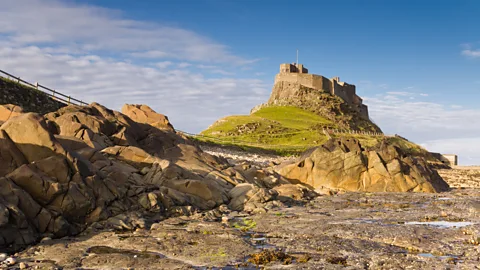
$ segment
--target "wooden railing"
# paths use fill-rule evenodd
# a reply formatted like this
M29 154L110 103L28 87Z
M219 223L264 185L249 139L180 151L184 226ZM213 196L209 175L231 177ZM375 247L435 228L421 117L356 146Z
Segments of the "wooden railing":
M29 87L31 87L43 92L44 93L53 99L57 101L68 105L72 104L76 105L85 106L89 104L80 100L76 99L68 95L65 95L55 90L42 85L41 85L37 82L33 84L13 75L2 70L0 70L0 76L18 83L20 83Z

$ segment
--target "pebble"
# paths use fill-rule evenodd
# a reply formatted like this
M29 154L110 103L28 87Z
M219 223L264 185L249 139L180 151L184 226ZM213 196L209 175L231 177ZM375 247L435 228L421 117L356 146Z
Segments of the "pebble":
M42 238L40 242L46 242L52 240L52 238L48 237L44 237L43 240Z
M4 263L8 265L8 266L12 266L16 264L16 259L12 257L7 258L5 261L4 259Z
M157 230L161 228L163 226L159 223L155 223L151 225L150 230Z
M19 264L19 268L21 269L25 269L29 267L28 266L26 263L22 262Z
M1 262L7 259L8 257L9 256L5 253L0 253L0 262Z
M231 218L230 218L227 216L222 216L222 221L223 223L227 223Z

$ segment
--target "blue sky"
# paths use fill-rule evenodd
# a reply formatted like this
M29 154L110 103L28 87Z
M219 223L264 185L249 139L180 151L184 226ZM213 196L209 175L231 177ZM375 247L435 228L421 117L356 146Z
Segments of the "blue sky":
M374 1L192 0L162 1L82 0L0 0L0 68L32 81L37 81L88 101L97 101L119 111L123 103L144 103L169 116L176 128L197 133L221 117L232 114L247 114L252 107L267 100L280 63L295 61L295 49L300 49L300 60L311 72L329 77L338 76L344 81L357 85L357 92L369 106L371 118L388 134L398 133L434 151L458 153L461 164L480 164L480 109L477 103L480 97L480 18L480 1Z

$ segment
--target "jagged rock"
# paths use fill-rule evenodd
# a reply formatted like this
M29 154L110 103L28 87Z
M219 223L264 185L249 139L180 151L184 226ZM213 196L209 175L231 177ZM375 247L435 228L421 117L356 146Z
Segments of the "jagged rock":
M0 204L0 228L8 224L9 216L9 211L5 205Z
M200 210L205 211L227 204L234 211L264 212L275 204L270 202L278 197L299 200L312 195L302 186L284 185L290 183L274 171L252 166L231 167L227 160L209 155L198 148L187 138L175 132L164 119L140 106L146 111L149 118L139 124L123 114L94 103L88 106L68 106L46 115L27 113L11 118L0 127L0 248L15 251L40 239L44 236L59 237L78 234L94 222L101 223L108 219L108 227L119 229L132 229L146 227L141 215L148 211L167 216L190 215ZM356 173L366 171L360 168L362 163L372 172L371 181L381 182L381 176L387 173L407 182L430 173L429 168L411 166L414 161L396 155L394 150L366 154L359 158L355 153L365 153L359 146L344 144L341 149L333 145L329 146L341 162L353 168L345 174L353 177ZM408 176L402 173L405 164L413 168ZM333 168L341 168L335 162L326 162ZM211 218L220 218L213 210ZM157 127L159 122L167 126Z
M299 181L315 188L343 189L349 191L390 192L439 192L448 190L448 185L434 170L430 169L425 160L411 157L402 153L400 149L392 145L382 144L377 149L369 151L364 149L357 140L351 139L332 140L322 146L306 152L294 164L280 165L277 170L279 174L294 182Z
M159 163L160 159L154 157L149 154L145 151L140 148L132 146L113 146L102 150L102 153L105 153L115 157L116 159L124 162L133 166L138 169L141 169L147 166L150 167L154 162L158 161Z
M0 105L0 122L5 122L11 118L15 117L24 113L24 112L22 108L16 105L10 104L3 104L5 105Z
M283 202L289 202L293 200L295 201L312 199L313 198L317 196L318 196L318 194L310 189L300 184L295 185L293 184L283 184L273 188L274 190L278 192L278 199Z
M13 143L4 130L0 130L0 175L5 175L13 171L20 166L29 162L26 159L14 143Z
M70 105L44 116L31 113L22 114L5 122L0 129L0 241L0 248L9 248L12 252L32 243L46 235L56 237L77 234L90 224L114 217L112 227L127 229L145 226L132 223L129 215L125 220L118 215L138 211L154 211L170 215L189 215L198 210L210 210L229 201L228 193L238 182L234 175L239 174L224 160L204 153L185 137L175 133L174 128L160 129L147 123L137 123L127 116L94 103L84 107ZM155 120L154 125L163 118L148 113ZM259 196L254 201L264 201L267 195Z
M229 209L234 210L232 211L252 210L263 206L263 203L270 201L276 198L278 195L277 191L273 190L269 190L264 188L260 188L252 184L245 183L241 184L238 184L235 188L231 189L228 195L231 199L228 205Z
M135 121L141 123L148 124L154 127L161 129L174 130L173 126L171 124L168 119L168 117L162 114L157 113L148 106L147 105L129 104L125 104L122 108L122 113L126 115Z
M64 155L67 153L60 144L56 140L52 134L48 132L45 121L42 116L32 113L25 113L6 122L1 126L0 130L3 130L22 153L28 162L34 162L57 154Z

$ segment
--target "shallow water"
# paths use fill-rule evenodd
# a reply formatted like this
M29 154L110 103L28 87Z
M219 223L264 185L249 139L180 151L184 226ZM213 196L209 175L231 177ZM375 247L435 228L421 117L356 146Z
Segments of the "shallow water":
M444 260L442 259L448 259L453 258L453 259L457 258L457 256L449 255L437 256L430 253L421 253L417 254L418 256L428 258L436 258Z
M472 222L460 222L442 221L432 221L428 222L405 222L406 225L425 225L438 227L445 228L457 228L469 226L475 224Z

